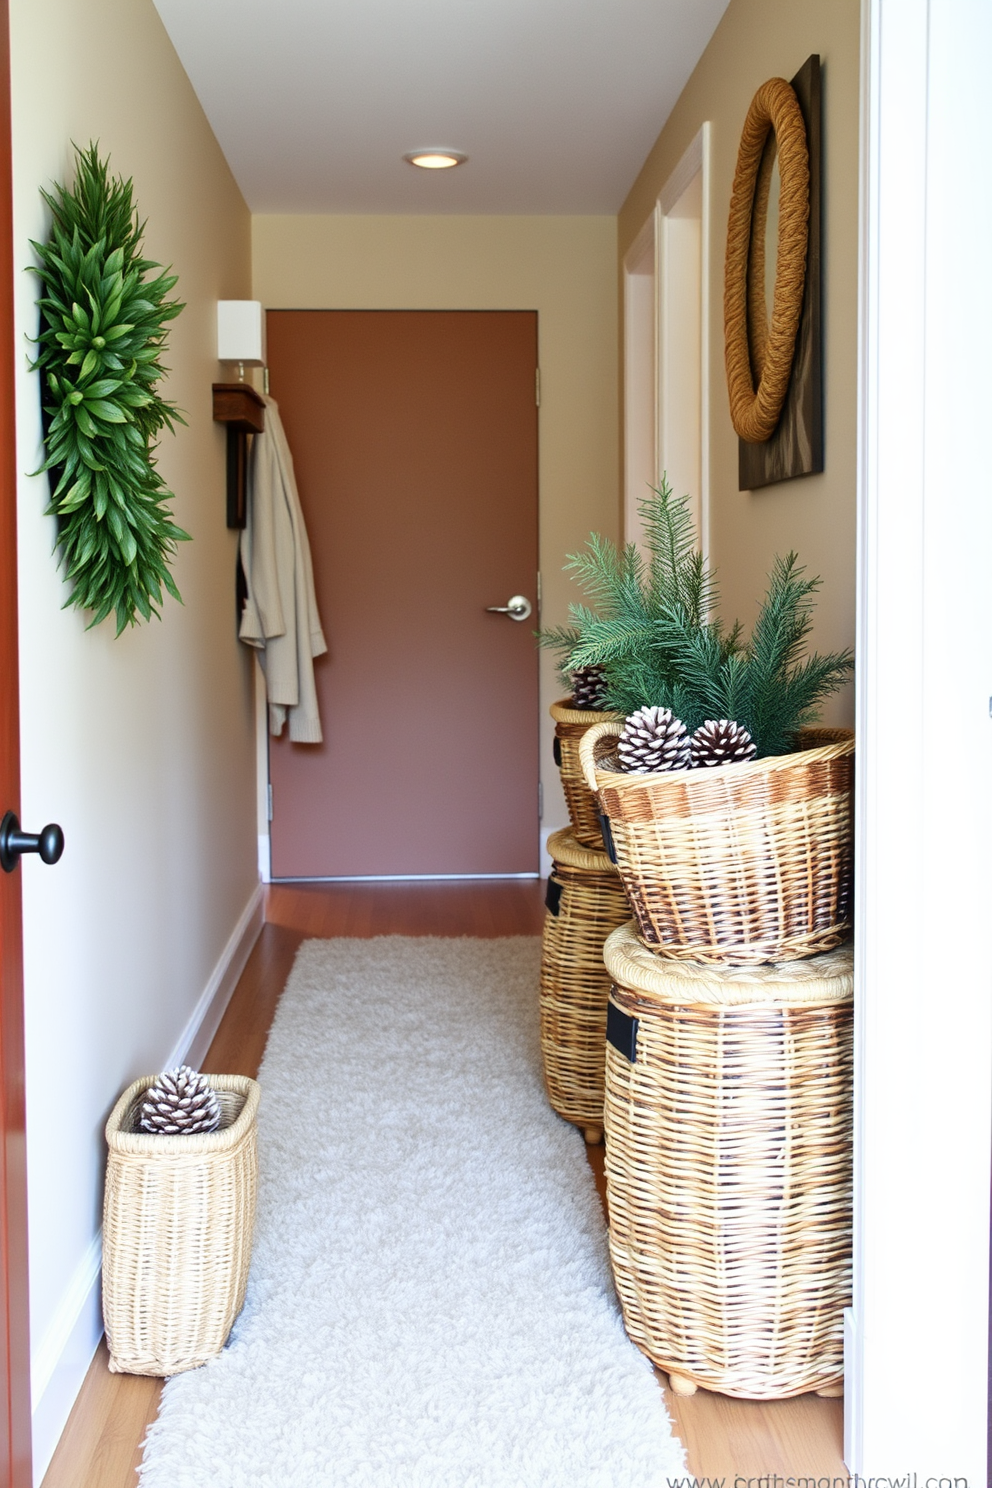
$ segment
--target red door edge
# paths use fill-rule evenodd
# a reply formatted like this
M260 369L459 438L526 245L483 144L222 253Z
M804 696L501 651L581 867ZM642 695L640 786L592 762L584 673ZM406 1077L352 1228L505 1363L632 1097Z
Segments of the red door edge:
M22 946L20 870L0 874L0 1224L0 1484L16 1488L31 1488L30 1346L29 1340ZM16 477L14 379L13 253L9 25L8 0L0 0L0 307L0 690L0 812L19 808L18 624L17 611Z

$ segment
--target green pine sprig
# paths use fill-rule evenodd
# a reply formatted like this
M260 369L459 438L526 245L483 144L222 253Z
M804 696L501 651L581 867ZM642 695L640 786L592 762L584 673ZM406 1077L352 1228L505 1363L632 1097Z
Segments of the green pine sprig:
M696 544L688 498L675 499L666 480L641 504L647 560L631 544L622 550L595 534L584 553L570 557L566 568L574 573L596 607L571 605L571 626L541 632L540 643L558 650L563 681L576 666L603 666L606 685L605 706L627 715L646 705L668 706L692 733L707 719L729 718L748 730L761 757L789 752L799 729L817 718L821 702L844 683L853 668L853 653L806 654L819 578L806 578L794 552L775 560L768 590L750 638L745 642L739 622L727 629L715 616L717 586Z
M679 605L690 623L703 625L717 598L715 584L696 548L692 519L685 502L675 499L664 477L660 488L641 503L647 558L631 543L620 549L596 533L591 535L585 552L570 556L567 565L596 607L570 605L571 625L541 632L540 643L560 651L559 671L564 685L569 685L571 669L579 665L604 666L610 689L611 706L628 713L643 705L645 698L666 695L678 680L658 625L670 605Z
M59 184L42 194L53 219L47 243L31 243L40 263L32 268L41 281L39 348L33 367L42 373L46 460L52 492L47 512L57 518L57 541L70 591L66 604L93 611L91 627L115 612L117 636L129 625L158 616L164 590L182 602L170 570L177 543L190 537L174 523L167 502L173 498L155 468L156 435L184 421L175 405L162 398L155 387L165 373L166 326L185 306L169 296L178 279L140 255L145 225L138 220L131 181L109 176L109 166L92 143L86 151L77 148L76 179L71 189Z

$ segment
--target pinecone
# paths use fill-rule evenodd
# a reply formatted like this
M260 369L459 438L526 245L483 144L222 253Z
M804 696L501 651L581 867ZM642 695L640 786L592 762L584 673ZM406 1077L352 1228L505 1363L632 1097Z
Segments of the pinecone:
M140 1111L139 1126L144 1131L156 1134L190 1134L214 1131L220 1124L221 1112L216 1093L203 1075L184 1065L170 1071L163 1072L147 1090Z
M642 707L626 719L623 732L618 741L617 752L621 769L628 772L659 772L687 768L690 761L690 740L684 725L669 709L661 707Z
M591 665L577 668L571 672L572 690L572 704L575 709L586 710L601 710L605 699L606 681L602 666Z
M696 731L691 740L691 764L693 768L706 768L750 760L756 757L756 747L747 730L732 720L706 720Z

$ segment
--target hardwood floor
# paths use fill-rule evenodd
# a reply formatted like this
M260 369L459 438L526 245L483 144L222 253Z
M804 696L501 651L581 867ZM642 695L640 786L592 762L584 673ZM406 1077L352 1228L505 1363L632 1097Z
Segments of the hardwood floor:
M479 936L540 935L543 925L544 884L540 880L500 880L273 885L269 887L266 920L313 937L399 935Z
M497 882L276 885L268 889L265 925L202 1067L206 1070L256 1075L274 1011L300 942L306 937L371 936L380 934L497 936L539 934L543 923L543 883L521 880ZM658 1377L677 1431L686 1446L691 1474L701 1477L732 1476L786 1475L848 1480L842 1457L842 1402L807 1396L791 1401L768 1403L736 1401L703 1391L689 1398L674 1397L660 1373ZM144 1433L156 1416L161 1385L158 1380L109 1374L104 1344L100 1345L43 1483L43 1488L134 1488ZM586 1149L604 1205L603 1148Z

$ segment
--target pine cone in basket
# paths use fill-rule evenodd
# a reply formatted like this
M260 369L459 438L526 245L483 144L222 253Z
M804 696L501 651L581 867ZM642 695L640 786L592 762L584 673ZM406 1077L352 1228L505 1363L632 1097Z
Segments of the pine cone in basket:
M756 755L756 747L747 730L732 720L706 720L696 731L691 740L691 764L693 768L714 767L753 759Z
M191 1134L215 1131L219 1125L222 1114L216 1093L203 1075L184 1065L170 1071L163 1072L146 1092L141 1106L139 1125L143 1131L155 1134Z
M647 706L638 710L627 718L617 746L618 759L622 770L629 772L658 772L683 769L690 765L690 739L683 723L667 708Z
M574 669L571 673L572 691L572 704L575 709L597 711L602 709L605 698L606 681L602 666L591 665Z

